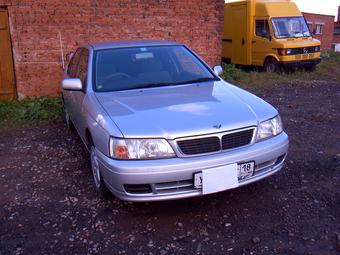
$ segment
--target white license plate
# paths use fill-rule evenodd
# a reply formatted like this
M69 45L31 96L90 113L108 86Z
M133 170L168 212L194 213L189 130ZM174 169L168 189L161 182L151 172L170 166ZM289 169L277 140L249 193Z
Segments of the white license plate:
M255 168L255 162L245 162L247 163L238 164L238 178L242 180L247 178L253 176Z
M226 165L218 167L203 170L200 172L194 173L194 187L197 189L202 189L202 194L209 194L229 189L234 188L238 186L238 181L237 164L229 164L231 165Z

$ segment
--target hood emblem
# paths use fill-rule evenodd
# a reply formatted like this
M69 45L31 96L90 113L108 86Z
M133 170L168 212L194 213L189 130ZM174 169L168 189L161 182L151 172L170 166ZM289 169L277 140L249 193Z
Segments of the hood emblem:
M221 124L217 124L217 125L212 126L217 129L219 129L223 126Z

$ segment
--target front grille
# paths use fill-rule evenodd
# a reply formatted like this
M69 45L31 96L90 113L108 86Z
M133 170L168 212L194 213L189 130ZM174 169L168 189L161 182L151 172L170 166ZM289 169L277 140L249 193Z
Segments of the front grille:
M308 47L296 48L292 48L292 53L289 55L305 54L319 52L320 50L321 49L317 46L312 46L314 47Z
M223 134L201 138L196 138L177 141L177 144L181 152L186 155L194 155L210 153L217 152L223 150L231 149L247 145L251 142L253 136L254 128L245 130L231 133Z
M182 140L177 142L178 145L181 151L185 154L190 155L194 155L207 153L216 152L220 150L220 140L219 138L215 136L216 137L196 138L198 139Z
M247 130L239 132L227 134L222 137L222 148L223 150L230 149L246 145L250 143L253 135L253 130L251 129L249 130Z

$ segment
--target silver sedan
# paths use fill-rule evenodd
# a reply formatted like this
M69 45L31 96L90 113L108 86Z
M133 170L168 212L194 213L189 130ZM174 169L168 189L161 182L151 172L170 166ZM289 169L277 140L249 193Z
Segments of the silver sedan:
M219 76L222 70L220 66L211 68L197 55L183 44L165 41L137 41L88 44L76 50L65 72L65 76L61 83L66 122L70 127L74 126L90 153L92 170L95 187L103 195L110 191L118 198L130 201L151 201L175 199L205 195L239 187L259 180L274 174L282 168L288 151L288 136L283 130L280 116L275 108L256 96L224 81Z

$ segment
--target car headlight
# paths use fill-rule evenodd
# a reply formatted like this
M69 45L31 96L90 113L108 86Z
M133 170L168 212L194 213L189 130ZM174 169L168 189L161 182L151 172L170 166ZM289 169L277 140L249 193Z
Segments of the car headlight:
M278 51L279 55L284 56L289 55L293 55L294 53L292 48L286 48L288 49L283 48L279 48Z
M261 140L275 136L279 134L283 131L283 127L280 115L277 115L277 116L271 119L264 121L259 124L257 135L257 140Z
M291 55L293 53L293 49L289 48L287 49L286 50L286 55Z
M169 144L165 139L120 139L111 137L109 145L110 147L109 149L111 157L117 159L151 159L168 158L175 157L175 154L172 148Z

